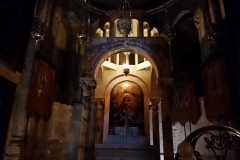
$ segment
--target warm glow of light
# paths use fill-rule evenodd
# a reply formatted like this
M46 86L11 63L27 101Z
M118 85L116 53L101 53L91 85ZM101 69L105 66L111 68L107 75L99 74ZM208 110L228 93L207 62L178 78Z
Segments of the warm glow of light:
M130 85L128 83L124 83L124 86L127 87Z
M129 68L129 65L127 64L123 64L123 68Z

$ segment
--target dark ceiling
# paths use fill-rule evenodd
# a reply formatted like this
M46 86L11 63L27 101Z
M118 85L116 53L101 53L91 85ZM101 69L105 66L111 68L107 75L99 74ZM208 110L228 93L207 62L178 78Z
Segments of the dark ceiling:
M168 1L170 0L130 0L130 4L131 8L136 9L136 8L140 9L144 9L148 10L153 8L157 6L161 6L162 5ZM104 10L107 10L118 9L120 5L121 1L122 0L91 0L91 4L94 6L96 6Z
M1 36L0 45L0 58L7 62L9 64L15 69L19 71L21 71L23 66L23 63L27 47L31 25L33 18L32 16L33 14L35 3L36 0L1 0L0 3L0 17L1 21L0 26L0 38Z
M130 2L130 8L133 9L141 9L145 10L151 14L157 13L166 9L173 4L179 0L129 0ZM76 2L85 7L99 14L103 14L108 11L111 10L115 10L119 9L120 3L121 5L121 0L87 0L87 2L84 1L86 0L75 0Z

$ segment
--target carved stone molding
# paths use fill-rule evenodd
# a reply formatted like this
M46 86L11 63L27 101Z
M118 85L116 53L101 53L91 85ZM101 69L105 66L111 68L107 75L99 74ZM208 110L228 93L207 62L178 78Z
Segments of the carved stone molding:
M173 40L176 35L176 34L171 28L169 24L168 23L165 27L164 33L162 35L166 40L167 41L169 45L171 45Z
M90 77L80 77L79 81L79 85L81 86L83 90L82 93L83 97L88 97L92 95L92 91L91 90L96 88L96 84L97 84L94 78Z
M199 29L200 23L200 16L198 15L193 18L194 19L194 23L197 29L198 27Z
M208 39L211 43L212 45L211 47L217 48L219 44L218 45L219 41L220 33L217 28L216 24L212 23L211 22L208 26Z
M101 112L103 109L104 111L105 99L103 98L96 98L94 99L95 105L99 105L98 104L102 106ZM95 109L99 110L101 109L97 108Z

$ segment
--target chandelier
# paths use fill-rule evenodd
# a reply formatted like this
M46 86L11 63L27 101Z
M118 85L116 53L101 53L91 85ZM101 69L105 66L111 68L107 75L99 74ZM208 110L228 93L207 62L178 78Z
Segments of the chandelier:
M38 21L38 15L36 15L34 25L33 31L31 33L33 39L35 39L36 44L36 46L39 41L43 41L45 36L45 30L44 25L39 22Z
M80 13L80 22L79 29L77 33L77 36L78 42L80 45L84 45L88 38L90 22L89 11L87 10L83 7L82 6ZM86 4L88 2L85 0Z
M87 25L83 23L84 24L81 24L79 28L79 32L77 33L78 43L81 45L85 44L86 40L87 42L88 36L88 29Z
M124 36L124 37L128 37L129 34L132 30L132 22L130 18L131 16L130 7L129 0L121 0L121 4L119 10L121 10L121 16L119 20L117 22L117 28L118 32Z

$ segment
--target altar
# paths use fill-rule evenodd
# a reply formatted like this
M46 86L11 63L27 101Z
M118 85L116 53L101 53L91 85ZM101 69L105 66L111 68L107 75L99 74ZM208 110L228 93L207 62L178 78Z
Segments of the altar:
M127 135L134 136L138 136L139 134L139 128L137 127L126 127L128 128L122 127L114 127L114 135L124 136Z

